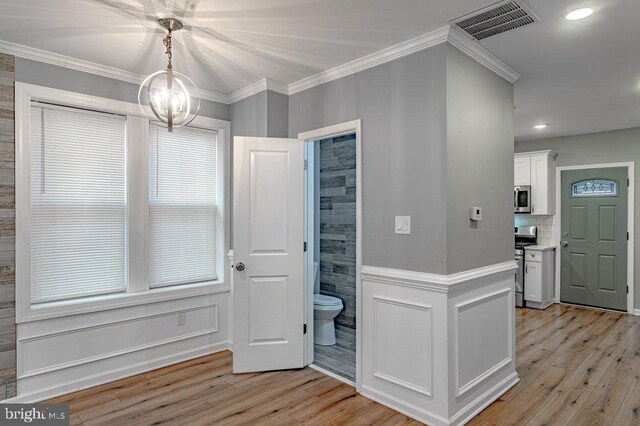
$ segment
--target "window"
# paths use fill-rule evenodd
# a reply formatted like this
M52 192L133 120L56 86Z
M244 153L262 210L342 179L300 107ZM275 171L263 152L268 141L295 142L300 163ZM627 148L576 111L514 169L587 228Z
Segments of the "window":
M125 169L126 147L126 117L33 103L30 112L30 159L31 165L30 210L30 247L31 303L37 303L124 291L126 287L126 188Z
M149 271L150 287L159 287L216 280L216 219L217 215L216 196L216 133L191 127L175 129L171 133L164 128L152 124L150 129L149 148Z
M226 193L224 189L225 147L228 142L229 122L201 116L189 127L169 131L150 122L135 104L16 82L16 204L16 318L20 323L221 293L230 291L225 278L229 271L225 256L228 250L224 218Z
M618 187L617 182L608 180L598 179L590 179L574 183L571 187L571 195L574 197L597 197L618 196Z

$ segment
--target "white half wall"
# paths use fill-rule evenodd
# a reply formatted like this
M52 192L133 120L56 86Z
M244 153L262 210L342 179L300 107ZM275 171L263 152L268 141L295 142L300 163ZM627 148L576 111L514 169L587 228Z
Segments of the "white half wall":
M518 381L515 365L515 335L514 276L516 267L513 261L450 275L439 275L365 266L362 270L363 296L363 352L362 394L428 424L435 425L452 425L463 424L500 396Z
M115 380L218 351L228 349L228 291L208 295L153 303L103 311L18 324L17 333L17 355L18 397L7 402L34 402ZM178 314L184 314L184 325L178 325Z

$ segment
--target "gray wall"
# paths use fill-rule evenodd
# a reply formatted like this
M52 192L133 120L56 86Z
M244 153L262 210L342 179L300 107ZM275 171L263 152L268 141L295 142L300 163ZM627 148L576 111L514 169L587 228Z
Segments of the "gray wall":
M267 136L267 90L236 102L230 105L231 136L246 136L263 137Z
M288 96L270 90L266 90L236 102L230 105L231 131L232 136L277 137L285 138L288 137L288 111L289 101Z
M629 129L540 140L518 142L515 146L515 152L524 152L550 149L558 153L556 160L557 166L580 165L619 162L633 162L637 165L640 160L640 128ZM637 249L640 239L636 237L636 244L634 268L635 297L634 304L635 308L640 308L640 250ZM636 169L635 180L635 218L634 227L637 234L640 229L640 171Z
M363 233L363 264L367 265L443 274L447 272L446 253L446 45L442 44L391 62L289 96L289 137L297 137L298 133L352 120L362 119ZM397 215L408 215L412 217L412 235L395 235L393 217Z
M269 90L267 93L267 134L269 137L284 138L288 138L288 124L289 102L289 96Z
M139 85L53 65L20 58L16 58L16 81L70 91L138 104L137 98ZM225 120L229 120L230 114L228 105L202 99L201 109L199 115Z
M455 47L449 45L447 51L447 171L448 181L447 214L447 253L449 274L513 260L513 157L514 149L513 118L513 85L470 58ZM478 222L471 222L468 212L473 205L483 207L483 220Z

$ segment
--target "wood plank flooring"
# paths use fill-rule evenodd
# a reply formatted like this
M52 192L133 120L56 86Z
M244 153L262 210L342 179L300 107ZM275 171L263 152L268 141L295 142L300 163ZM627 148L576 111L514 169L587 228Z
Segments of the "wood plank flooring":
M520 382L472 420L469 424L474 426L509 425L568 425L572 426L595 425L640 425L640 318L623 314L564 305L553 305L543 311L528 309L518 309L516 317L516 360Z
M70 404L71 425L111 425L156 425L160 424L185 425L293 425L298 424L311 425L366 424L417 425L421 424L408 417L357 394L354 388L310 368L254 374L233 375L231 371L232 353L225 351L120 380L53 399L47 402L66 402Z
M311 369L236 375L231 375L231 352L221 352L53 399L48 402L69 402L72 425L136 425L159 424L196 425L219 424L227 425L246 424L286 425L291 424L379 424L390 425L419 424L405 416L356 394L354 388ZM621 314L562 305L554 305L544 310L518 309L516 317L517 351L517 369L521 380L517 385L472 420L469 425L497 426L502 425L640 425L640 318Z

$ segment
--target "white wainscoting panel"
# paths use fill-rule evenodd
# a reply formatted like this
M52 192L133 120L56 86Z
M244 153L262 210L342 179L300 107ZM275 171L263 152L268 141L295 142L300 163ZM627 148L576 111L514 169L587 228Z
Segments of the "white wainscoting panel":
M374 309L373 376L413 391L431 397L433 376L433 344L432 335L433 323L431 306L382 297L374 296ZM414 369L413 365L423 365L428 368ZM411 330L411 339L406 339L407 330Z
M446 320L447 300L445 292L425 290L421 287L379 276L376 270L376 275L364 273L362 280L362 334L362 391L363 395L403 412L422 421L437 423L438 413L447 411L447 337Z
M113 310L19 324L17 332L18 380L18 401L33 402L114 380L228 348L228 293L219 293L201 297L196 297L117 309ZM178 325L178 314L185 314L185 325Z
M457 397L470 390L492 374L512 361L513 357L512 346L512 324L510 312L514 307L510 300L514 297L511 289L505 289L459 304L455 306L454 341L456 346L454 371L456 372ZM482 353L481 357L477 356L478 352Z
M515 384L518 379L515 371L514 282L516 265L513 261L450 275L439 275L364 266L362 270L363 295L362 300L363 365L362 378L362 394L428 424L435 425L463 424Z

